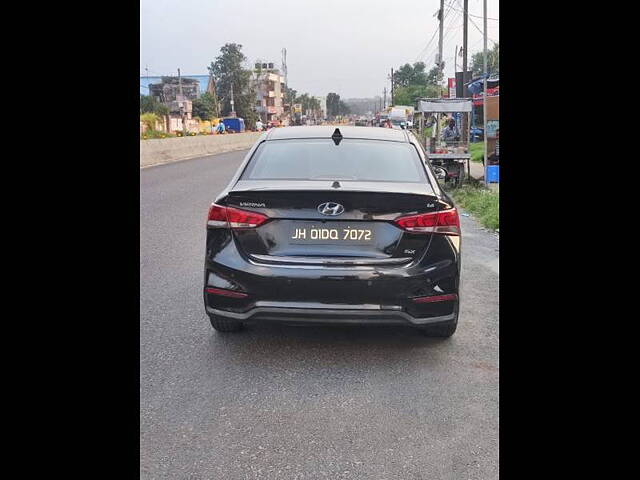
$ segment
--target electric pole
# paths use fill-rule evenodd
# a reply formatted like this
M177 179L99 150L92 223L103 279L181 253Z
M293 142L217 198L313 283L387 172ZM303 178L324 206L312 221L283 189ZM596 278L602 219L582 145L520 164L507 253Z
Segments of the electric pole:
M384 87L383 92L383 99L384 97L383 105L383 109L386 109L386 87Z
M443 70L444 66L443 57L443 39L444 7L444 0L440 0L440 8L438 18L439 16L439 34L438 59L437 63L441 78L441 83L443 78Z
M183 137L186 133L185 110L184 98L183 94L180 68L178 68L178 72L179 94L179 98L177 98L181 118Z
M235 117L236 116L234 108L234 98L233 93L234 95L233 88L233 82L231 82L230 94L231 98L230 100L231 110L230 115L231 117Z
M391 106L395 105L394 100L394 75L393 68L391 68Z
M468 96L467 86L465 85L467 76L467 53L468 31L468 0L464 0L463 13L463 50L462 83L462 87L461 91L464 98ZM463 141L469 141L467 134L468 129L467 124L467 115L463 115L462 130L462 135ZM473 106L472 104L471 120L473 126Z
M457 69L457 62L458 50L458 46L456 45L454 57L454 78L456 77ZM456 84L456 90L457 88L457 82Z
M488 152L487 119L487 0L483 0L484 31L483 34L484 45L483 58L483 71L484 75L483 82L483 117L484 139L484 147L485 185L488 185Z
M464 0L463 25L463 68L462 66L463 72L463 96L466 97L466 90L464 86L464 76L467 70L467 53L468 31L468 0Z

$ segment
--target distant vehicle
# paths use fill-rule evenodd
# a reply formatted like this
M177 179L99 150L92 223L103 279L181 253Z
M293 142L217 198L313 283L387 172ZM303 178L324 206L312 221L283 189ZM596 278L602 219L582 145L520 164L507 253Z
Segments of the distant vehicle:
M365 119L357 119L355 122L355 126L366 126L368 125L368 121Z
M391 120L392 128L397 129L405 129L406 127L406 122L407 121L394 118L391 118Z
M408 117L407 110L403 107L399 108L394 106L389 113L389 118L392 124L392 127L398 129L404 129L409 119Z
M223 122L226 130L236 132L245 132L245 126L244 119L237 117L230 117L228 118L223 118Z
M439 185L429 161L417 137L407 131L334 125L273 129L261 137L250 150L228 186L216 197L209 210L206 231L203 302L213 328L221 332L236 332L246 323L258 324L273 321L297 324L330 323L344 324L363 323L406 325L419 329L428 336L449 337L456 331L459 310L460 260L461 233L458 212L453 201Z
M470 130L470 137L472 142L476 142L484 140L484 129L477 127L472 127Z

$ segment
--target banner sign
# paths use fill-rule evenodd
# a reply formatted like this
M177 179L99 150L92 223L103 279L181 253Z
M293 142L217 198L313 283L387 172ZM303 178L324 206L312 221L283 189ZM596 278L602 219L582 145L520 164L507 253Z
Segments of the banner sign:
M456 98L456 78L448 78L448 84L449 98Z

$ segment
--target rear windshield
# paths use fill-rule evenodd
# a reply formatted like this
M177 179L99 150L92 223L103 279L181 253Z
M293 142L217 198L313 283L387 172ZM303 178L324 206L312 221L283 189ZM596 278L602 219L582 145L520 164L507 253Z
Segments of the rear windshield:
M297 139L295 140L277 140L264 142L259 146L241 177L246 180L334 180L376 181L395 182L411 182L422 183L427 181L424 168L414 146L408 143L373 140L344 139L337 145L330 139Z

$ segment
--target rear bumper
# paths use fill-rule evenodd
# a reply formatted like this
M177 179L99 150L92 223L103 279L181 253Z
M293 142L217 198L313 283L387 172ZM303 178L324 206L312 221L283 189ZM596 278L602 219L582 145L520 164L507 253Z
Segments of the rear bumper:
M242 313L218 309L207 306L206 310L209 315L214 315L249 323L268 321L297 324L374 324L395 325L402 324L415 326L447 322L455 319L455 312L448 315L421 318L415 317L404 311L399 307L386 307L378 305L329 305L283 302L259 302L254 308Z

